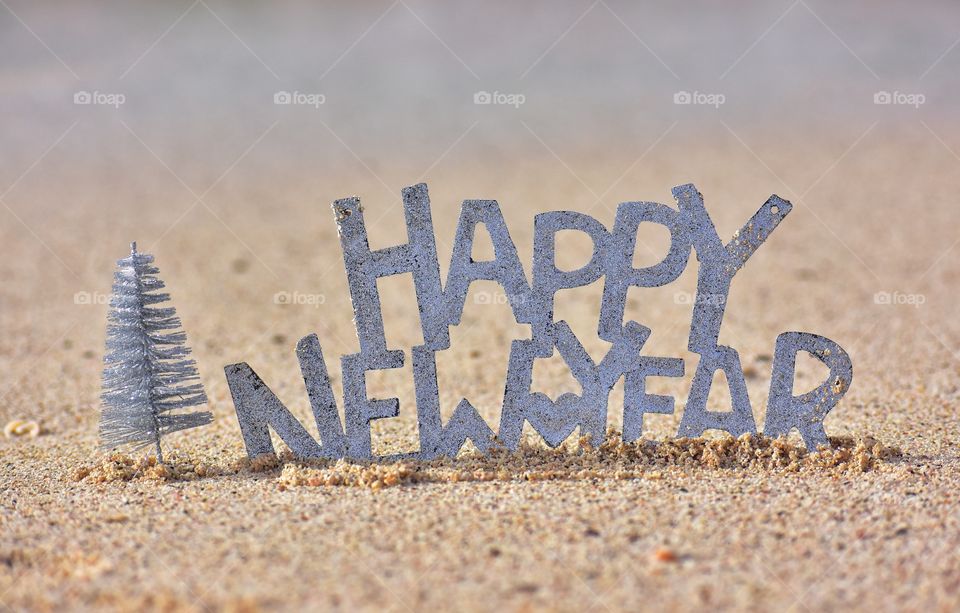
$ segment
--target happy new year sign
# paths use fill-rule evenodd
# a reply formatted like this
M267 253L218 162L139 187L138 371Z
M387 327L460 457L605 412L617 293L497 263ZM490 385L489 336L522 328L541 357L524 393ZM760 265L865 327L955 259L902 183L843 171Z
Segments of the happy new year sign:
M364 376L370 371L403 367L404 351L387 348L377 279L412 272L424 343L411 348L420 449L415 457L455 456L468 438L483 453L493 445L494 432L468 400L462 399L445 425L441 419L435 354L450 347L449 325L459 325L468 289L472 281L489 280L502 285L517 323L531 325L531 338L512 341L497 439L510 450L518 446L525 421L553 448L578 429L595 446L605 438L610 389L624 377L623 440L630 443L640 437L645 413L673 413L674 398L645 393L647 377L681 377L686 373L683 359L641 355L652 330L635 321L623 321L629 287L659 287L678 279L695 249L700 268L687 348L700 356L677 436L695 437L712 428L738 435L757 431L739 355L733 347L720 345L718 338L732 279L791 210L791 203L772 195L727 243L722 242L696 188L691 183L672 189L677 209L653 202L626 202L619 205L612 231L589 215L563 210L535 216L532 283L528 281L496 200L464 200L446 282L441 283L429 197L425 183L402 190L408 243L371 251L359 198L340 199L333 204L350 290L360 351L342 358L344 424L341 419L317 335L306 336L296 350L320 439L314 439L246 362L224 367L248 456L273 452L269 427L300 457L372 459L371 421L399 416L399 400L368 398ZM809 333L785 332L776 339L764 434L775 438L797 428L809 450L828 443L821 423L850 387L853 366L847 353L832 340ZM553 320L555 292L591 284L602 278L604 283L598 335L612 345L601 361L594 362L566 322ZM534 359L550 357L556 349L582 388L582 394L565 393L555 401L531 388ZM656 223L669 230L672 244L663 260L645 269L632 266L639 224ZM594 242L591 260L579 269L564 272L555 263L555 235L562 230L582 232ZM802 349L829 367L828 378L814 390L796 397L793 392L797 355ZM707 411L707 400L716 371L726 374L732 400L732 411ZM496 254L491 261L475 261L471 256L476 229L481 223L489 233Z

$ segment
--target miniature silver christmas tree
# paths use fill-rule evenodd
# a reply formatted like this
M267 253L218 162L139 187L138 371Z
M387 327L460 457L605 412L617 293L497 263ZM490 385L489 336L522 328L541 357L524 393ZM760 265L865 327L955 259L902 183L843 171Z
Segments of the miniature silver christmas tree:
M160 271L152 265L153 256L136 252L136 243L132 243L130 256L118 261L110 303L101 397L103 404L99 429L102 447L107 449L130 444L134 450L155 444L158 462L163 463L160 439L165 434L212 423L211 412L173 413L178 409L205 404L207 400L194 360L189 357L190 349L186 344L187 338L174 308L154 306L169 300L169 294L158 292L166 286L156 275Z

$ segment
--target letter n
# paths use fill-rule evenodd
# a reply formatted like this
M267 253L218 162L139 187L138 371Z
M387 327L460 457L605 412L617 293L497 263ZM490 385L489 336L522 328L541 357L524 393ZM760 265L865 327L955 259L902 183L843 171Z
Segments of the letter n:
M268 428L274 430L295 455L304 458L328 457L333 458L344 457L346 448L345 439L319 343L315 334L301 340L296 349L311 405L323 445L319 444L290 412L250 366L246 363L228 365L224 369L247 452L249 458L274 452Z

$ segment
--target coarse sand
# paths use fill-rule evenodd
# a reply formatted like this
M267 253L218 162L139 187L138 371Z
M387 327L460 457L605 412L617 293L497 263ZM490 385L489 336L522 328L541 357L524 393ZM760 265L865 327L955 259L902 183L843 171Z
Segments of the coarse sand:
M615 435L597 452L571 439L558 451L545 450L531 435L519 453L478 457L467 448L457 461L376 465L296 462L282 451L279 459L248 462L220 366L247 359L309 429L313 429L293 349L299 334L319 333L339 395L337 355L351 350L351 314L329 210L320 204L271 226L266 251L276 279L239 245L206 239L220 233L212 216L157 245L158 263L186 325L217 418L213 426L168 437L169 466L96 450L97 397L105 305L74 306L72 284L7 284L5 291L24 297L4 315L17 326L34 325L33 301L46 302L44 321L63 321L34 337L12 333L4 343L5 361L24 374L0 408L1 421L32 420L37 424L0 441L3 470L0 558L0 600L13 609L95 608L189 610L323 607L362 608L559 609L812 608L951 608L960 601L956 386L957 364L945 346L954 338L937 285L955 278L959 269L947 258L920 288L929 297L922 309L874 304L875 280L801 208L782 227L736 280L724 332L741 353L758 423L762 423L774 339L780 330L802 329L830 336L852 353L856 373L850 393L825 422L835 449L807 455L795 434L788 442L710 434L706 439L673 441L690 378L651 380L651 391L678 398L674 416L646 416L644 443L620 446ZM524 334L503 304L484 305L470 297L448 358L440 357L440 385L446 418L460 394L470 398L495 425L510 339ZM689 269L680 286L646 307L634 302L627 312L655 330L650 354L696 358L683 351L690 306L675 303L673 293L694 291ZM392 454L417 448L411 371L367 381L372 397L401 397L401 417L374 425L375 451ZM558 308L593 351L604 351L595 334L599 289L596 285L558 301ZM384 304L393 346L416 344L416 309L411 286L396 285L401 298ZM886 271L884 288L910 286L907 276L948 246L946 229L924 228L930 239L917 244L916 265ZM556 357L534 371L537 388L554 397L574 385ZM85 269L83 286L106 292L115 252L97 243L97 264ZM329 298L321 307L274 304L277 291L309 291L320 286ZM439 236L450 234L456 214L449 188L434 189ZM26 255L3 264L9 278L40 254L27 236L6 235L7 244ZM758 193L730 214L714 206L722 234L767 197ZM843 239L869 254L868 219L848 226ZM520 249L529 249L529 215L511 214L511 229ZM797 389L811 389L824 373L801 362ZM619 428L622 387L611 394L611 428ZM721 385L710 404L720 410L728 400ZM324 257L335 271L315 285ZM838 185L835 202L854 201ZM804 255L819 240L826 253Z

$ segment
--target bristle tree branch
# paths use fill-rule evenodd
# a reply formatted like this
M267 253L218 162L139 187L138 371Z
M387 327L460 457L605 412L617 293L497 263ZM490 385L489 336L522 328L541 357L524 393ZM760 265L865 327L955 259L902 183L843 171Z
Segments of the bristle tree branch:
M156 306L169 300L169 294L160 291L166 286L157 276L159 269L153 265L154 256L138 252L134 241L129 256L118 261L110 304L102 386L102 409L99 430L102 448L110 449L127 444L134 450L155 444L158 462L163 463L161 437L172 432L206 425L212 422L212 414L208 412L176 413L180 409L205 404L207 399L180 320L174 307Z

